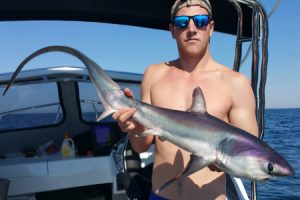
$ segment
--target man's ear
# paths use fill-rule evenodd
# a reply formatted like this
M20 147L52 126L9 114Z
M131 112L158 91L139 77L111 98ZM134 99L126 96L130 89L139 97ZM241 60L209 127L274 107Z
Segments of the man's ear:
M214 29L215 23L212 19L212 22L211 20L209 24L210 28L210 38L212 36Z
M170 23L169 26L169 31L171 32L172 38L175 38L174 33L174 27L172 23Z

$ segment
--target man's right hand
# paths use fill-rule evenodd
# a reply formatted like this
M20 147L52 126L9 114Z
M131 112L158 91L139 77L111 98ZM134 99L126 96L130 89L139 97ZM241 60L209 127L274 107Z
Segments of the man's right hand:
M143 132L146 129L138 123L132 118L136 111L136 109L134 108L123 108L121 109L120 109L112 115L113 118L118 121L118 124L122 131L125 132L130 133L131 135ZM124 89L124 93L127 97L134 98L134 94L133 93L130 89L126 88Z

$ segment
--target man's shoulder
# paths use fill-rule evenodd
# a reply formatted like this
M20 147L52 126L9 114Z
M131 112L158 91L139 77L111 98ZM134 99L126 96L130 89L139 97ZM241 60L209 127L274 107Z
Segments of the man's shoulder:
M222 77L224 84L225 85L226 85L230 92L231 96L233 102L236 102L245 101L245 99L252 98L253 94L253 93L250 80L248 78L245 74L238 72L235 71L229 68L226 67L221 70Z
M156 73L158 71L165 71L171 68L172 67L174 67L174 61L169 61L171 62L165 62L156 64L152 64L148 66L145 72L146 73L151 73L155 72Z
M151 76L153 78L158 78L163 76L168 73L169 70L171 70L171 68L175 65L171 62L163 62L165 63L153 64L149 65L146 69L144 73L144 76Z
M239 72L233 70L228 67L221 65L219 65L218 70L220 74L224 81L231 84L235 86L244 86L245 84L248 85L250 84L249 80L246 75L243 74Z
M149 85L147 86L152 87L153 84L157 83L165 77L168 73L168 71L170 67L167 61L166 63L152 64L147 67L144 73L143 82L144 85Z

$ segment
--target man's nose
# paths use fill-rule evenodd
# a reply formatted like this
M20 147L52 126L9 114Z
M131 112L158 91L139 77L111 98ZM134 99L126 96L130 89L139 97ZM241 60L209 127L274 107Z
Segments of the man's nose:
M194 23L193 19L189 19L191 20L189 21L187 29L191 31L195 31L197 29Z

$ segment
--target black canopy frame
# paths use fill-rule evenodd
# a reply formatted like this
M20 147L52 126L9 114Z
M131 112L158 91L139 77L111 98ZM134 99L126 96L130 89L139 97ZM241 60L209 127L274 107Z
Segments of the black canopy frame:
M98 0L30 0L0 0L0 21L21 20L68 20L81 21L98 22L122 24L144 27L157 29L168 30L168 24L170 21L170 10L174 0ZM236 34L237 30L238 16L234 6L228 0L211 0L213 11L213 17L216 23L216 31L232 34ZM244 14L243 27L243 32L245 37L251 37L252 31L252 22L251 18L252 14L252 9L245 4L241 4L241 7Z

